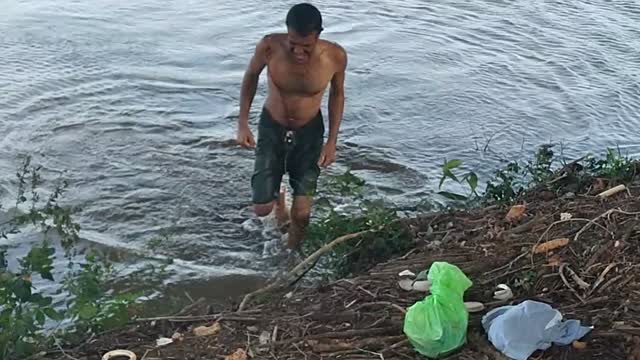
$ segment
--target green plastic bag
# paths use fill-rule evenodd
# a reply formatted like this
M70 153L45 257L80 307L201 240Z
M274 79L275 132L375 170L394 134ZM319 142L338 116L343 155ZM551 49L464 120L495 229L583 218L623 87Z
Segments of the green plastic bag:
M466 290L471 287L472 283L462 271L454 265L444 262L434 262L429 270L428 278L431 283L430 294L423 300L416 303L409 308L405 316L404 331L417 352L430 358L436 358L446 355L460 347L466 342L466 338L468 322L468 313L465 307L463 295Z

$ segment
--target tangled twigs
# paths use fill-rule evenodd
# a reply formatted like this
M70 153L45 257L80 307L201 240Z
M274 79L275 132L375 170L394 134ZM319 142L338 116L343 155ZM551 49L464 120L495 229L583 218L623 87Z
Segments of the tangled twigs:
M584 305L586 303L585 299L581 296L578 293L571 285L566 278L564 274L564 270L567 265L566 264L562 264L559 268L559 274L563 282L572 292Z
M640 215L640 212L628 212L615 208L616 209L611 209L593 219L580 230L576 235L573 241L577 241L579 237L583 232L587 230L590 225L597 225L601 227L603 227L595 222L604 217L607 217L614 213L619 213L625 215L633 216L637 216ZM611 235L611 233L608 229L604 229Z
M577 242L581 234L585 232L591 225L595 225L601 228L605 231L611 236L613 236L610 230L596 222L603 217L607 217L614 213L620 213L626 215L633 215L635 216L640 215L640 212L628 212L615 208L617 209L611 209L605 212L591 220L582 218L576 218L561 220L555 222L551 224L539 238L537 242L532 249L534 249L540 244L551 229L555 226L562 223L576 221L586 221L587 223L584 227L579 230L576 234L573 241ZM534 253L535 252L531 251L531 264L534 265Z
M483 274L485 276L491 275L492 274L506 269L510 269L513 265L528 254L528 252L524 252L517 257L512 260L507 264L498 268L492 270Z
M248 294L244 297L238 308L238 311L243 311L249 300L250 300L257 295L269 292L275 289L286 286L289 282L288 280L293 278L300 279L296 274L304 273L308 270L307 267L316 263L318 259L330 251L337 246L341 244L367 234L378 232L388 225L383 225L376 228L345 235L342 236L335 239L329 243L324 245L299 264L292 270L269 285Z

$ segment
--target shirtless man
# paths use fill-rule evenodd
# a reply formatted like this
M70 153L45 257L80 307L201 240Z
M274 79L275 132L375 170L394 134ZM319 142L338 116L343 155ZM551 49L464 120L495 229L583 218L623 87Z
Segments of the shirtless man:
M310 218L310 211L321 167L326 167L335 161L337 139L344 108L344 84L347 55L343 48L336 44L318 38L322 29L322 17L317 8L312 5L304 3L292 7L286 16L287 34L269 34L258 42L242 81L237 141L242 146L255 149L256 155L252 180L252 198L256 215L265 217L274 210L280 225L288 220L288 214L280 187L284 173L288 173L294 197L290 211L291 223L289 227L288 249L299 250ZM268 75L268 95L259 120L257 145L248 124L250 108L255 95L260 74L266 66ZM324 121L320 107L325 90L330 83L328 107L329 130L326 142L324 142Z

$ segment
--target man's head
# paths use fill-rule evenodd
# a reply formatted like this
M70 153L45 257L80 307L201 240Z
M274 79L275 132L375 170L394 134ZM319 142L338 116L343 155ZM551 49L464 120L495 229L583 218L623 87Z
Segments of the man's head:
M288 36L289 48L296 62L300 63L304 63L308 62L318 40L319 36L323 29L322 24L322 17L320 11L313 5L306 3L302 3L293 6L289 11L286 18L286 23L288 30Z

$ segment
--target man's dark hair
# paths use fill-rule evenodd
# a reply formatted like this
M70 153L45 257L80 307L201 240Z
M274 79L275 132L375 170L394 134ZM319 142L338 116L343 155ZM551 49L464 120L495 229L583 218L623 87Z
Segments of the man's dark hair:
M308 3L301 3L293 6L289 11L286 18L286 25L300 35L305 36L314 32L321 33L323 29L322 24L322 17L320 11L314 6Z

